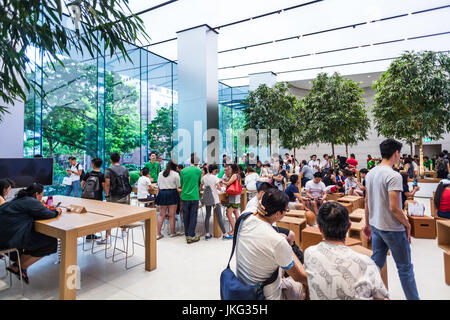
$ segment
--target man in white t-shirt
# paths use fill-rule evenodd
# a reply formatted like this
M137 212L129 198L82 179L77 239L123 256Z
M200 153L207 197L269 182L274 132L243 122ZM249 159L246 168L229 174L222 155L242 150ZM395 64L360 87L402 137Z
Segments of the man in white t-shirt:
M68 160L71 166L70 169L66 170L72 183L70 185L66 185L65 196L70 196L73 190L74 196L75 197L80 197L81 185L81 180L80 178L82 174L84 169L83 166L76 161L76 157L71 156Z
M308 164L308 165L311 169L313 174L319 171L320 166L320 162L317 160L317 156L316 155L312 155L311 159Z
M320 230L325 240L321 242L317 245L308 247L305 252L305 265L310 293L310 300L352 300L356 299L361 300L384 299L389 298L389 294L382 280L378 267L370 257L356 252L349 247L345 246L345 240L348 231L351 225L348 212L345 207L338 203L334 202L327 202L320 209L318 213L317 220Z
M274 281L263 288L264 296L269 300L294 300L304 299L306 295L305 285L307 285L306 276L303 266L296 256L294 255L291 247L284 237L273 228L272 224L284 217L287 210L289 199L284 193L275 189L271 189L264 193L257 211L242 222L237 238L236 249L236 273L238 278L243 282L249 285L261 284L277 272L279 274ZM281 270L285 270L290 277L283 279Z
M309 209L317 215L318 210L325 200L327 196L326 187L322 181L320 172L316 172L313 179L307 182L305 186L306 193L306 197L309 199L308 203Z

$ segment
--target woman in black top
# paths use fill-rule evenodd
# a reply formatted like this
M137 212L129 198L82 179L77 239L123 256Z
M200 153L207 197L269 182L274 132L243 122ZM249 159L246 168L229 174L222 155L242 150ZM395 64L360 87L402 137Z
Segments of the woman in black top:
M412 199L417 191L419 191L419 187L417 186L414 187L412 192L409 191L408 180L409 175L405 172L404 172L402 173L401 174L403 183L403 187L402 198L403 208L405 207L405 203L408 198L410 198Z
M57 252L57 239L34 231L34 222L37 220L49 219L57 217L61 213L61 209L50 210L41 203L43 195L44 187L39 184L35 183L27 188L19 191L15 199L6 203L0 207L0 248L4 249L17 248L21 253L20 258L22 270L22 278L28 284L27 268L45 256ZM7 268L7 270L19 276L19 270L18 266L15 262L12 266ZM12 260L16 261L17 257L11 257Z

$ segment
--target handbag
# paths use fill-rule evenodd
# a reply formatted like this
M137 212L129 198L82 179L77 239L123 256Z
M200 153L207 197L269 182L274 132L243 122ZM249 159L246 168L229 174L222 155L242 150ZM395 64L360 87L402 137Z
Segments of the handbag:
M425 208L423 204L419 203L408 203L408 214L411 216L424 216L424 214Z
M238 179L236 179L233 184L232 184L227 188L226 193L229 195L240 195L242 191L242 186Z
M264 286L273 283L277 279L279 272L279 268L276 269L269 279L265 281L260 285L247 285L240 280L236 276L229 266L234 253L238 235L242 222L249 217L253 213L244 213L237 219L235 227L232 250L227 267L221 274L220 281L220 288L221 300L266 300L263 291Z
M202 198L201 201L203 205L208 206L214 206L215 204L215 202L211 187L212 186L206 186L203 192Z
M69 177L64 177L62 181L62 184L65 185L72 185L72 179Z

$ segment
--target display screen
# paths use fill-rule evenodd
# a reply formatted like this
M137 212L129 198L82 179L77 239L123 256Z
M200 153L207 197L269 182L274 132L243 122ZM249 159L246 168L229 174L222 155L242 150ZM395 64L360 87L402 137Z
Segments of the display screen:
M14 181L16 189L17 188L27 187L35 182L45 185L53 185L53 158L17 158L15 159L0 159L0 179L8 178Z

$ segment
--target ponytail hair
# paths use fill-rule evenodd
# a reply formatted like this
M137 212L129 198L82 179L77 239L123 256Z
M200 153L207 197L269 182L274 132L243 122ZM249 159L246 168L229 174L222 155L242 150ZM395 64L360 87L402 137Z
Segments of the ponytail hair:
M439 209L442 196L445 189L445 188L449 186L449 184L441 181L438 186L435 192L434 203L436 208Z
M38 193L42 193L44 189L44 186L38 183L34 183L28 187L24 189L22 189L17 193L16 198L18 199L26 197L34 197L35 199L35 194Z
M177 165L173 160L169 160L169 161L164 171L163 170L163 175L164 177L168 177L170 175L170 171L174 171L177 172Z

